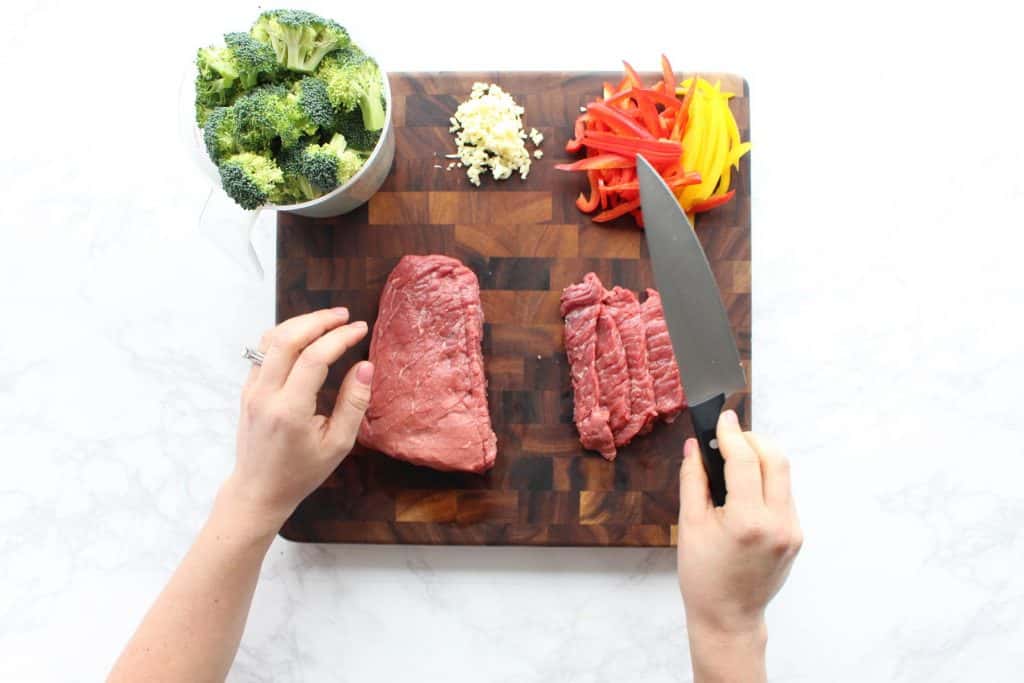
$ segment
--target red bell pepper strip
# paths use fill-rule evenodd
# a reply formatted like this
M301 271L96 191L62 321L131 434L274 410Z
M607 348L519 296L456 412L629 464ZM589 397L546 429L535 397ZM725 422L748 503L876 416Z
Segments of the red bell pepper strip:
M701 177L699 173L695 172L690 172L681 176L665 179L670 188L677 188L701 183ZM607 187L606 189L610 191L624 192L631 191L639 191L639 181L634 179L630 181Z
M723 205L730 201L735 194L735 190L732 190L722 195L712 197L705 200L694 203L691 209L691 213L705 212Z
M603 179L598 179L598 190L600 198L600 205L601 209L607 209L610 202L605 183Z
M602 212L593 217L594 222L605 222L613 220L634 210L640 208L641 204L640 199L636 199L632 201L622 203L615 207Z
M628 62L624 60L623 63L627 79L635 88L643 88L642 83L638 73L636 71Z
M666 133L661 126L661 122L654 103L648 96L647 91L637 91L636 99L642 118L647 129L654 137L659 138L665 137Z
M655 135L635 122L621 111L613 108L602 102L596 102L587 105L587 112L596 120L606 124L614 131L623 135L647 139L654 139Z
M587 213L594 211L597 207L600 199L597 181L597 175L595 171L587 171L591 194L588 200L583 193L580 193L575 203L577 208L582 212Z
M674 140L681 140L685 130L688 119L688 111L695 91L697 86L697 76L695 75L691 80L691 86L687 91L682 101L680 108L677 113L676 120L670 138Z
M616 154L605 153L578 160L572 163L562 164L558 164L554 166L557 170L570 171L631 168L636 167L636 162L635 157L628 157Z
M643 216L642 209L636 209L630 212L636 222L638 228L643 229L644 227L644 221Z
M574 126L574 138L568 141L565 148L567 152L573 153L579 151L582 146L581 139L584 133L586 124L591 118L585 113L577 117Z
M674 100L675 77L668 59L663 53L661 56L661 64L663 75L663 91L665 95L672 95Z
M582 139L582 144L591 148L623 155L634 155L638 153L644 154L649 161L661 163L671 163L678 160L681 154L682 148L679 142L664 140L646 140L623 138L611 133L592 131L585 133Z
M624 99L633 98L635 100L639 93L643 93L656 102L665 106L667 110L675 111L680 105L680 100L674 95L667 95L661 92L650 89L641 89L631 88L627 90L617 94L607 101L608 104L614 104Z

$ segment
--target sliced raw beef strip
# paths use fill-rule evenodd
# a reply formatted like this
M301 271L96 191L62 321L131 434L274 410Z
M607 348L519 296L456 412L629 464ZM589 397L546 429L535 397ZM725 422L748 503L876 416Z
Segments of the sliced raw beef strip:
M616 446L626 443L618 438L630 421L630 410L629 399L630 379L624 346L610 308L602 304L597 323L597 336L595 366L597 373L600 396L599 403L609 411L609 425Z
M605 458L614 459L616 452L613 435L609 426L609 410L600 403L600 390L596 365L597 331L604 289L596 274L588 273L581 282L571 285L564 290L561 299L561 313L564 318L564 336L566 352L569 360L574 397L574 421L584 447L600 452Z
M483 318L478 280L473 272L455 259L438 255L423 256L405 256L392 271L384 287L370 345L369 360L375 364L371 402L359 432L359 443L399 459L440 470L483 472L492 467L498 450L488 410L482 351Z
M613 429L616 446L624 445L656 419L658 414L655 401L654 383L648 368L648 357L645 326L639 301L632 291L617 286L606 293L603 302L604 308L614 319L624 349L629 379L629 420L620 430Z
M671 423L681 410L686 407L686 400L664 315L660 294L652 289L647 289L647 298L641 306L646 333L648 360L648 367L653 380L656 405L659 416Z

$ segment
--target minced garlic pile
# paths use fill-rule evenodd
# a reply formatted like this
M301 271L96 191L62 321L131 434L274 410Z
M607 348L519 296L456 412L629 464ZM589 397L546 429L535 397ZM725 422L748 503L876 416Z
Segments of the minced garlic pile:
M467 176L473 185L480 186L480 176L489 169L496 180L508 178L514 171L518 171L523 179L527 177L532 162L525 144L528 135L524 132L521 117L525 110L516 103L512 97L497 85L478 82L473 85L469 99L459 105L451 121L450 131L455 133L455 141L458 151L456 155L449 155L467 168ZM532 129L529 136L534 145L539 145L544 137L538 130ZM542 155L539 149L533 152L538 160Z

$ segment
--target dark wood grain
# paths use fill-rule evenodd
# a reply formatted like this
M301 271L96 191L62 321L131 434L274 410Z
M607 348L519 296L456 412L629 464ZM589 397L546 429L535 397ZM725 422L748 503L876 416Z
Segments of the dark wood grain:
M558 308L560 290L593 269L606 283L641 290L653 284L643 233L627 218L608 225L596 225L572 203L586 183L579 175L557 172L551 166L570 157L563 148L580 105L594 97L604 80L617 80L619 75L594 73L392 74L397 145L394 169L382 189L367 205L341 218L317 219L278 214L277 320L323 307L343 304L372 325L384 281L402 254L445 253L459 258L478 274L486 323L483 344L489 387L488 399L499 451L495 468L484 475L435 472L359 448L295 512L280 533L295 541L379 543L663 546L675 543L681 443L692 431L686 415L635 440L611 463L580 447L572 420L572 394ZM469 184L462 169L445 170L452 145L446 118L480 78L501 84L526 106L525 124L545 133L544 158L535 162L527 180L485 181L480 189ZM751 375L751 278L749 157L744 158L735 177L736 199L727 206L699 217L696 227L717 278L749 379ZM722 86L738 94L730 101L744 139L749 139L749 102L745 80L725 75ZM333 368L317 406L326 413L334 399L343 370L368 353L364 341ZM747 427L751 421L750 387L728 400Z

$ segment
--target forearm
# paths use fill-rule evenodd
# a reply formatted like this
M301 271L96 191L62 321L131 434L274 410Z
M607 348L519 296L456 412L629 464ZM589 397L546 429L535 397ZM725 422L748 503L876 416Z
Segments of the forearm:
M752 629L733 633L729 633L716 629L693 625L689 628L689 642L695 683L763 683L767 680L765 662L765 655L767 636L766 625L762 622Z
M109 682L130 681L223 681L236 654L264 556L280 524L279 515L265 513L248 501L230 480L220 490L208 520L194 544L126 647L109 677Z

